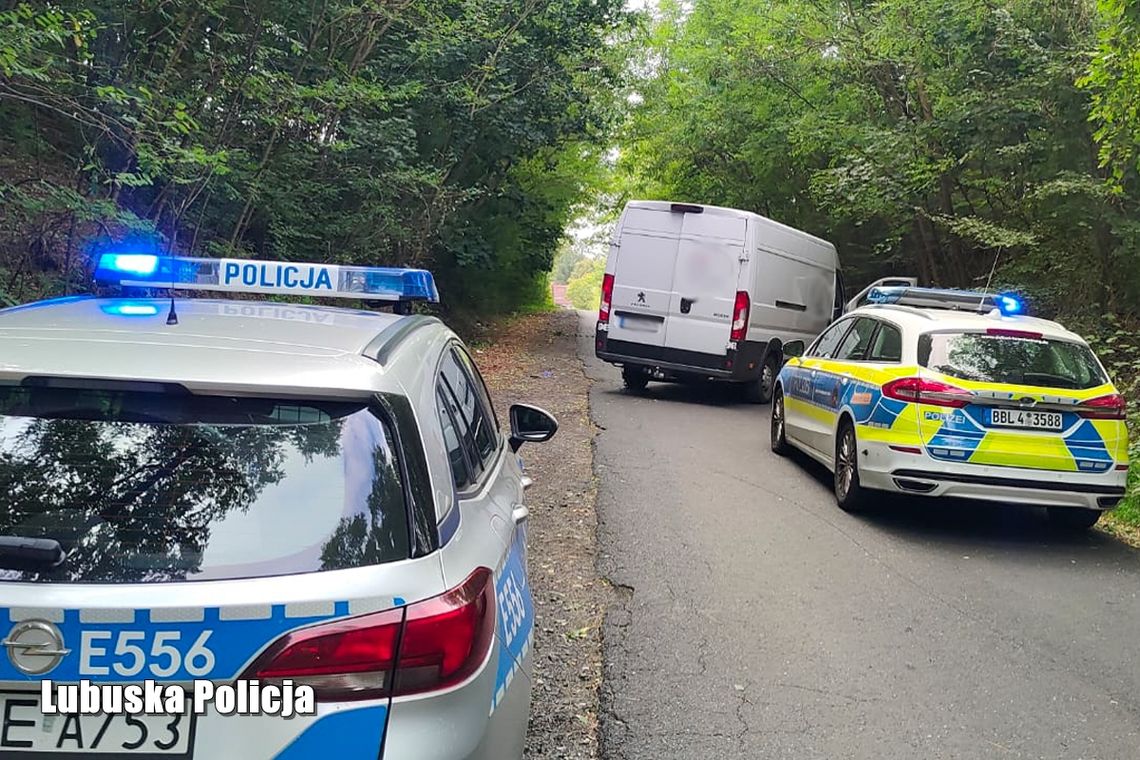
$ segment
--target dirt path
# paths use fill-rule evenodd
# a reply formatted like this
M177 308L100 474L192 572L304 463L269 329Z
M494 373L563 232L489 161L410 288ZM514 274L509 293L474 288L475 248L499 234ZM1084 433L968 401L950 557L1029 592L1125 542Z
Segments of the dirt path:
M525 316L508 322L475 347L476 359L490 387L501 422L506 427L509 404L519 402L533 403L553 413L561 423L557 436L546 444L526 446L521 450L528 474L536 481L527 494L531 515L529 533L529 568L537 612L534 697L526 753L527 758L597 758L598 691L601 679L600 624L610 589L596 573L595 484L592 467L594 428L588 413L589 382L576 353L577 314L562 309L553 313Z

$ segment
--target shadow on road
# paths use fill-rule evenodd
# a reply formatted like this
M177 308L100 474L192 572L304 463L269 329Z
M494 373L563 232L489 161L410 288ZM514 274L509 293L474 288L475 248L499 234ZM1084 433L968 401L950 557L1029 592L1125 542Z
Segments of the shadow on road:
M1067 532L1058 529L1048 522L1044 508L954 499L927 498L886 493L872 493L869 504L865 511L847 518L863 521L900 539L952 552L968 553L970 549L1015 549L1020 557L1035 553L1046 556L1052 553L1066 562L1070 561L1073 551L1095 551L1099 561L1136 563L1140 557L1135 549L1105 533L1095 530ZM792 456L813 478L830 491L832 487L832 474L823 466L799 452ZM1062 554L1055 554L1060 547L1069 550ZM835 506L838 515L844 514Z
M646 389L639 391L632 391L620 385L605 388L602 393L613 396L622 396L636 398L723 407L761 407L745 400L743 390L739 385L723 382L695 381L684 383L651 382Z

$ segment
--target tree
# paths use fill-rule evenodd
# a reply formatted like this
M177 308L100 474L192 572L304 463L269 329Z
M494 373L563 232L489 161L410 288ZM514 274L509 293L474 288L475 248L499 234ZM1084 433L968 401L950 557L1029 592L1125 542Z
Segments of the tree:
M600 300L601 288L605 267L605 260L600 258L586 258L578 262L570 276L567 287L567 297L577 309L593 310L598 308Z
M1140 91L1140 3L1135 0L1099 0L1098 7L1103 19L1097 52L1093 59L1088 76L1081 81L1093 94L1092 117L1097 126L1096 137L1100 145L1101 164L1110 168L1117 183L1134 182L1140 167L1140 103L1137 95Z
M95 2L17 3L0 12L0 295L10 301L67 291L87 279L87 240L149 233L159 247L189 254L424 266L435 270L448 297L505 309L548 269L567 217L587 186L591 157L617 110L610 105L620 67L616 45L628 23L621 0L455 2L451 0L331 0L316 5L295 0Z
M1089 122L1090 98L1076 83L1085 74L1097 24L1087 5L1018 0L996 6L977 0L888 0L872 3L838 0L803 4L777 0L700 0L691 4L667 4L651 37L637 104L625 128L622 162L628 195L699 201L754 210L835 241L851 283L889 274L916 274L924 283L952 286L1016 285L1029 291L1040 310L1081 318L1111 310L1134 311L1140 303L1135 196L1107 187Z

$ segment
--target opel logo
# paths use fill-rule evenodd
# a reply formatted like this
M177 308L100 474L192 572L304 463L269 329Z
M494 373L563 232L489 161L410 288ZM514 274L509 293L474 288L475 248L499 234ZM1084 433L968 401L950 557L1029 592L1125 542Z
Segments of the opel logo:
M56 626L44 620L28 620L16 624L2 643L7 650L9 659L16 669L27 675L42 675L54 669L70 651L64 647L63 636Z

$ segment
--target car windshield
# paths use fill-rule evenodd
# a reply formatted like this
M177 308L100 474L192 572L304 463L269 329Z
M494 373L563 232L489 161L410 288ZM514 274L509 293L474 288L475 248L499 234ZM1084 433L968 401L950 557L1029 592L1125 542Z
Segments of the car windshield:
M944 332L924 334L919 337L918 356L920 365L950 376L972 381L1069 389L1088 389L1107 383L1108 379L1089 348L1081 344L1046 338L966 332L958 333Z
M54 568L27 566L10 552L0 552L0 579L53 582L151 582L256 577L347 568L406 558L409 553L407 512L393 438L386 425L363 404L198 396L188 394L0 386L0 536L56 540L64 552L63 562Z

